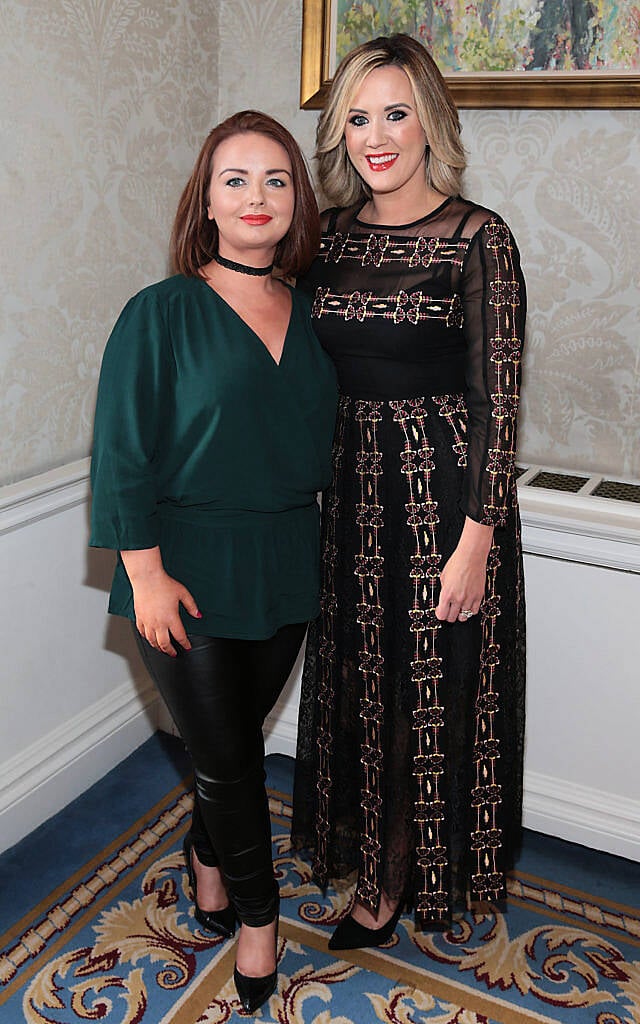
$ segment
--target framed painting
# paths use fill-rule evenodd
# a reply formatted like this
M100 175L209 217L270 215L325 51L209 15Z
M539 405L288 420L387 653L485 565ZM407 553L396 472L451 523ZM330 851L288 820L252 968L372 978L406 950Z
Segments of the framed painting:
M534 0L314 0L303 0L303 26L300 106L305 109L321 109L332 77L341 57L360 42L379 36L403 31L424 42L445 76L457 105L470 108L525 107L550 108L611 108L640 107L640 10L636 0Z

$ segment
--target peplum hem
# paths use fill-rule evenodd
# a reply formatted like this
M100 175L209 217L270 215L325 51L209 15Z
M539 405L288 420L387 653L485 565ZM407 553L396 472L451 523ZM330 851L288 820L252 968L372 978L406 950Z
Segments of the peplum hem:
M210 513L205 510L190 510L161 520L161 546L165 571L185 585L192 594L202 614L202 619L194 619L182 608L181 617L187 633L239 639L269 639L281 626L314 619L319 611L318 565L319 559L319 506L315 500L310 506L275 513L239 512ZM132 590L122 560L118 556L109 605L109 613L135 620ZM210 578L210 566L215 566L216 580Z

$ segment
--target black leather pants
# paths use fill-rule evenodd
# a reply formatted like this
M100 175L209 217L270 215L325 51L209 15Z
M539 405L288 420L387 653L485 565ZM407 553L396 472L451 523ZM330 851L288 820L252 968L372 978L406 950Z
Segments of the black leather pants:
M307 623L284 626L269 640L241 640L190 635L191 651L178 650L176 659L157 651L133 629L145 664L158 688L187 747L193 763L196 792L192 836L197 857L204 865L220 865L239 920L251 926L268 924L276 917L278 896L271 855L271 830L265 786L263 723L281 693L302 644Z

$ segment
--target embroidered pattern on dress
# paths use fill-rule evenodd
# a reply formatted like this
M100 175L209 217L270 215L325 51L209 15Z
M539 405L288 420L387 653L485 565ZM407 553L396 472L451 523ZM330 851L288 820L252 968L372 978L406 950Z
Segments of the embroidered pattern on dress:
M406 321L414 325L427 320L443 320L447 327L460 328L463 324L463 312L461 299L458 294L448 297L435 299L419 290L410 293L403 290L390 296L380 297L369 291L354 291L348 294L332 293L329 288L318 286L312 306L312 316L318 319L327 315L338 315L347 322L355 319L360 322L376 317L381 317L397 324Z
M504 223L492 220L486 226L486 254L495 262L488 304L494 310L495 320L489 340L489 360L496 370L491 392L492 418L496 429L488 450L485 470L491 481L483 512L483 522L490 525L505 526L513 491L520 368L521 341L516 332L516 311L520 303L520 288L514 264L511 234ZM496 734L496 716L500 707L500 696L495 686L500 664L500 646L495 637L497 619L500 614L500 596L497 586L497 576L500 565L500 547L494 538L487 562L485 593L481 608L482 641L476 710L476 731L474 743L475 784L470 795L474 825L470 839L474 864L471 874L471 891L479 899L497 900L506 893L504 873L498 868L498 853L504 843L499 819L503 792L497 781L497 766L500 755L500 742Z
M417 793L414 809L414 820L418 837L416 856L418 875L416 913L431 920L443 920L448 916L449 895L446 882L449 865L445 837L445 805L441 788L444 770L442 731L444 727L444 707L440 700L439 690L442 683L442 659L438 651L438 637L441 626L435 615L440 586L441 556L438 552L436 529L439 521L438 506L431 494L431 474L434 470L433 453L427 438L425 399L418 398L388 403L405 437L401 471L405 475L409 494L407 523L414 538L414 553L410 558L413 601L409 614L409 628L413 636L413 653L410 666L411 679L415 686L415 702L412 727L415 735L413 769Z
M321 634L319 646L320 667L318 691L319 723L317 740L318 750L317 788L318 797L316 821L317 839L313 869L321 884L326 884L328 872L327 866L328 838L330 830L329 806L331 785L332 721L335 686L336 650L334 635L334 625L337 608L335 589L335 572L337 552L336 541L336 525L339 512L338 482L342 467L344 432L351 400L343 395L339 401L332 454L333 472L332 484L325 494L323 512L326 525L325 542L322 559L321 610Z
M495 436L487 458L486 471L490 479L489 493L484 505L483 523L490 525L504 526L507 517L509 492L513 487L513 475L516 453L516 421L518 409L522 339L518 336L516 312L520 304L520 285L515 268L512 237L505 223L492 219L487 223L485 248L488 259L493 260L494 272L491 276L491 293L487 296L488 304L494 311L493 335L489 339L489 358L495 369L495 379L491 393L492 417L495 423Z
M495 640L496 621L500 611L500 597L496 584L500 560L500 546L494 542L488 556L485 594L480 611L482 627L482 645L480 659L480 673L476 703L476 728L474 746L475 783L471 793L471 806L474 823L470 845L473 861L471 872L471 891L478 899L496 900L506 896L506 884L504 874L498 867L498 852L503 846L503 834L499 824L499 814L502 802L502 788L497 782L497 764L500 757L500 742L496 735L495 720L500 707L499 694L495 688L497 670L500 663L500 646Z
M378 498L378 478L383 474L382 453L378 448L376 428L382 417L381 402L356 400L355 417L360 429L360 450L356 455L356 471L360 479L360 501L357 507L357 522L360 528L360 552L356 554L354 574L359 579L361 599L357 607L357 621L361 628L361 643L359 669L362 682L362 694L359 713L363 729L361 752L362 771L360 861L357 889L357 897L373 911L377 910L380 892L379 872L381 851L380 820L383 761L382 740L383 710L381 683L384 671L383 634L383 611L379 589L380 581L384 574L384 559L380 531L383 524L383 509Z
M354 237L337 231L333 236L322 237L320 254L328 262L338 263L342 260L354 260L365 266L372 265L379 268L382 264L396 261L405 262L412 268L421 266L428 269L433 263L446 263L461 267L470 242L466 238L453 241L436 237L419 237L401 241L388 235L373 232L368 235Z
M458 466L467 467L467 452L468 444L466 439L467 427L467 409L463 394L457 394L451 395L445 394L437 396L432 396L432 402L437 406L439 416L444 418L449 425L455 438L452 449L458 457Z

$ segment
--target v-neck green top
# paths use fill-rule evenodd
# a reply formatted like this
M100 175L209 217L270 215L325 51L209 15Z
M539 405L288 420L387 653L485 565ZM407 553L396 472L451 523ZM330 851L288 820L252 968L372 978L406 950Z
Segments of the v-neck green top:
M118 320L105 349L98 391L91 472L93 495L90 545L119 551L159 546L165 570L190 590L203 617L197 620L180 608L188 633L260 640L272 636L281 625L313 619L319 612L319 508L316 494L328 485L331 475L331 447L337 403L336 371L312 331L308 299L292 288L292 310L279 365L241 317L204 280L178 275L146 288L129 301ZM122 560L118 557L108 611L134 619L132 590Z

